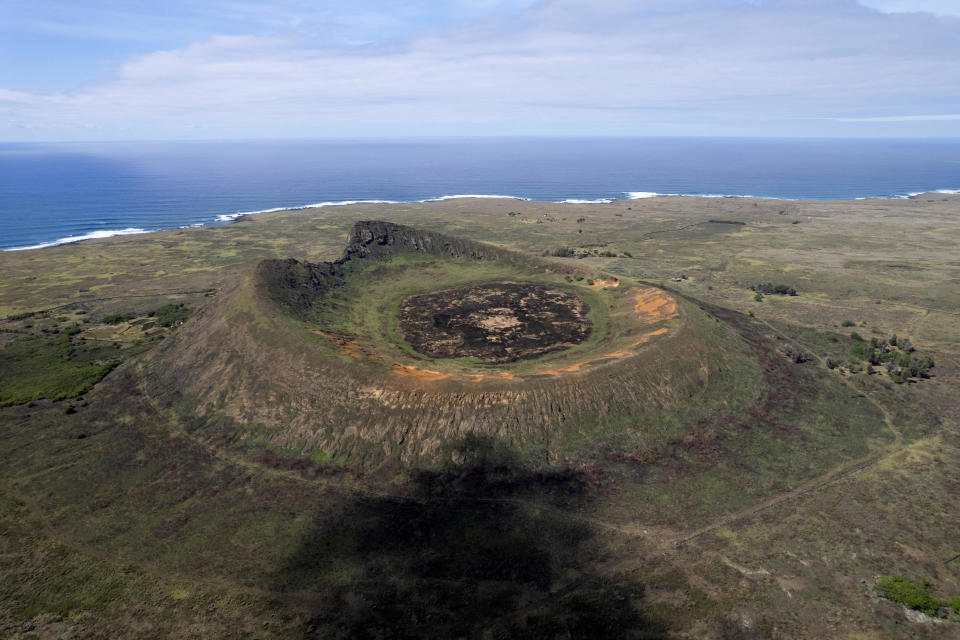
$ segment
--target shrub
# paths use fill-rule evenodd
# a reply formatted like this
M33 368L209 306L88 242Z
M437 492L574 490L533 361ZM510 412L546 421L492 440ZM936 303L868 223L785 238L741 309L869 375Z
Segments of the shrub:
M930 583L926 579L921 583L916 583L909 580L900 575L882 577L877 583L875 589L881 596L910 608L932 616L936 615L943 603L937 600L929 591Z
M764 300L764 296L760 293L756 293L754 297L754 301L758 302L762 302Z
M68 414L72 414L76 412L74 405L70 404L68 404L64 409L64 413L70 415Z
M949 600L950 607L953 609L955 613L960 614L960 596L952 596Z
M857 324L853 321L849 320L845 320L840 324L844 327L851 327L856 325Z
M628 258L633 258L632 254L630 252L624 251L622 255Z
M779 350L783 355L796 364L800 364L806 362L808 359L807 355L802 351L795 348L790 343L785 343L780 346Z
M121 324L121 323L129 321L136 318L136 314L130 313L125 313L121 314L113 314L103 317L103 323L113 325Z
M855 342L850 349L851 356L860 360L868 360L872 354L872 351L866 343L861 341L862 342Z
M796 296L797 292L794 287L783 284L775 284L768 282L754 285L750 289L759 294L772 295L770 294Z
M864 342L864 340L862 336L857 332L851 332L850 334L850 338L855 341L858 342Z
M170 327L181 324L189 318L193 309L182 304L169 304L159 308L151 314L161 326Z

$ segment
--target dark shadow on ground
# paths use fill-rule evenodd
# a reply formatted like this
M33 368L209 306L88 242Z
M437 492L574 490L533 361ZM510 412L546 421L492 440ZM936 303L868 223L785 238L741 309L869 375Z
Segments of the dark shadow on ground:
M277 577L276 588L289 593L320 593L302 604L312 610L306 638L663 638L665 630L643 607L643 586L624 576L602 576L594 570L600 557L592 529L578 514L588 506L588 486L581 474L567 470L534 471L491 441L471 436L459 446L460 462L439 470L416 470L404 488L382 496L363 496L343 504L321 506L313 530Z

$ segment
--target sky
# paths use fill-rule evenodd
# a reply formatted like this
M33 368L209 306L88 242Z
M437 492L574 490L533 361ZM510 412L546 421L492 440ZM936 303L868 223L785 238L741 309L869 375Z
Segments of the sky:
M960 137L960 0L413 0L310 1L188 0L0 0L0 141L143 140L522 135L639 136Z

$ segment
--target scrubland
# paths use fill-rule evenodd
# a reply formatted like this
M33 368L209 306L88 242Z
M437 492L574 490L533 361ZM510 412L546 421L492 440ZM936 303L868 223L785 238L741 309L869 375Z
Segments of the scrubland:
M813 203L749 199L661 198L586 205L467 199L412 205L364 205L261 214L224 227L178 230L0 255L0 501L0 637L83 637L435 637L960 638L960 615L951 604L960 593L960 197L930 194L911 199ZM425 361L398 342L391 319L406 295L472 282L521 279L576 291L590 306L596 334L573 350L479 374L476 361ZM348 294L309 324L265 299L251 275L262 259L336 260L353 223L377 218L517 251L524 260L470 264L405 257L355 271ZM676 317L652 316L635 326L640 294L672 300ZM451 375L440 380L405 374L399 366ZM910 377L910 358L936 363ZM778 284L798 295L777 295Z

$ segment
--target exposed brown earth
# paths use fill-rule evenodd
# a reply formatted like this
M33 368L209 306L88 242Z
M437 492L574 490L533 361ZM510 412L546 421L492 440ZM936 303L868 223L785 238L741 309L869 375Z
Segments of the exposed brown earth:
M503 282L462 287L408 297L404 300L397 321L403 338L418 352L433 358L475 357L488 364L499 364L534 358L568 348L585 340L592 332L592 324L587 317L588 307L580 298L564 291L530 283L511 283Z
M656 322L676 317L677 313L677 308L676 303L670 296L660 289L653 288L650 288L639 291L635 296L635 305L634 309L636 313L651 322Z

